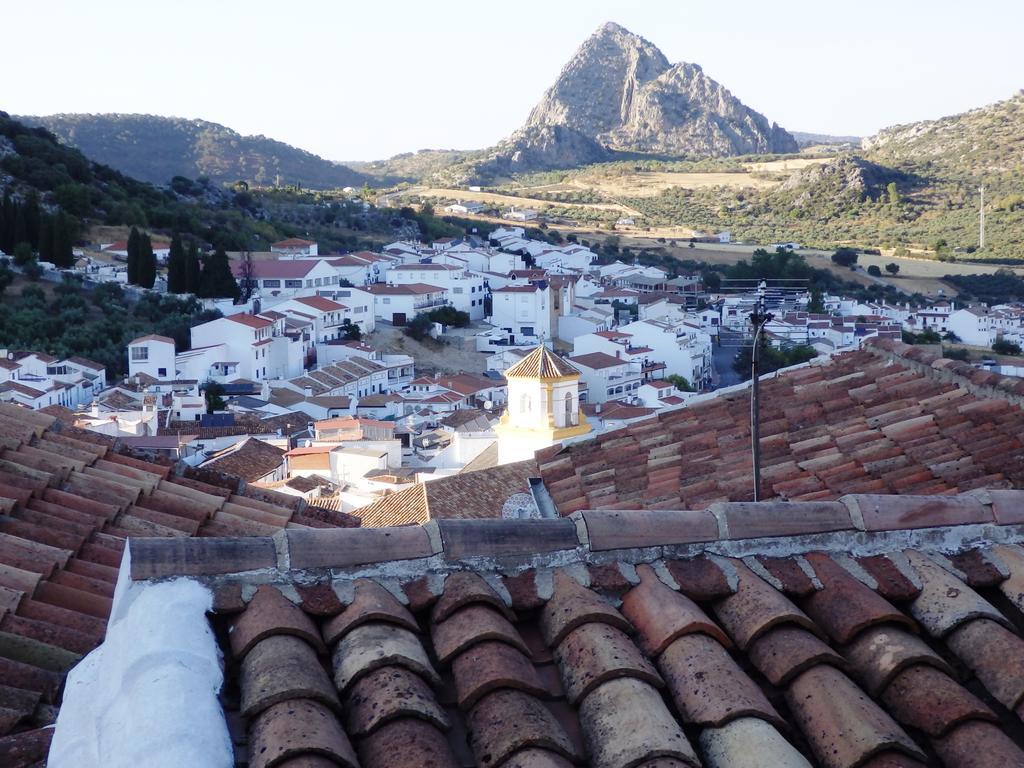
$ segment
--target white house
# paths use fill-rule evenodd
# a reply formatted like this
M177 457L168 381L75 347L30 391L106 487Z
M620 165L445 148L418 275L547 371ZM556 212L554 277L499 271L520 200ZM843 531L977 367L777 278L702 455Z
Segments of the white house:
M450 204L444 207L444 211L450 213L459 215L478 214L486 208L485 204L478 201L470 201L459 201Z
M275 311L311 320L314 332L313 343L317 344L341 338L345 335L345 326L353 321L348 306L322 296L304 296L294 298L274 306Z
M170 245L170 241L164 241L151 238L151 244L154 255L158 262L166 262L169 255ZM103 244L100 247L102 252L126 259L128 251L127 246L127 241L118 241L113 243Z
M337 286L340 278L336 269L325 259L254 259L250 260L232 260L230 265L233 274L241 286L248 279L262 295L270 297L292 297L297 295L313 293L315 289Z
M532 221L537 219L539 214L536 210L530 209L517 208L513 207L503 215L503 218L515 221Z
M303 369L303 352L301 344L291 337L284 335L284 322L244 313L240 313L198 325L191 329L191 343L193 350L209 348L214 351L205 357L204 362L213 365L220 362L236 363L239 376L252 380L281 379L299 375ZM226 360L209 360L211 356L225 356Z
M166 380L176 378L175 358L175 342L172 338L156 335L148 335L132 340L128 345L128 377L132 379L139 374L145 374L157 380Z
M947 331L955 334L963 343L975 346L989 347L997 340L997 331L991 315L987 309L971 307L953 311L949 316L946 322Z
M403 325L408 321L420 314L447 305L447 291L439 286L421 283L390 285L377 283L365 287L374 298L374 316L389 321L396 325Z
M446 291L445 297L454 309L469 313L471 320L481 320L484 316L484 301L485 293L483 277L463 267L447 264L424 263L392 266L385 275L388 285L402 285L425 284L434 285Z
M106 373L103 365L79 356L61 359L41 352L26 352L16 353L0 348L0 402L13 402L35 409L55 405L73 408L92 401L95 396L106 387Z
M632 346L649 350L650 359L665 363L665 375L680 374L698 389L710 384L712 361L712 345L711 336L701 328L688 322L676 323L648 320L639 320L619 327L618 331L632 335L630 341Z
M512 343L535 342L539 338L549 339L552 335L551 292L549 285L544 281L522 285L509 285L492 291L492 315L488 318L488 322L505 332Z
M278 254L285 258L306 258L318 256L318 244L314 241L307 240L299 238L290 238L273 243L270 248L272 253Z
M616 400L631 400L643 382L640 362L633 362L602 352L594 352L570 357L569 362L580 371L582 381L587 384L587 401L591 403L603 403Z
M904 322L904 327L911 331L918 332L930 329L938 333L943 333L949 330L948 321L951 314L956 311L955 304L949 301L941 301L911 314Z

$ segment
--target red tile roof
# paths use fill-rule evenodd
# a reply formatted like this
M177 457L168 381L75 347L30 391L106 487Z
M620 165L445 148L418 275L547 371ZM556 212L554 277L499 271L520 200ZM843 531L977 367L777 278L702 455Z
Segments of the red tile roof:
M513 494L529 493L528 478L536 475L536 463L530 460L475 471L465 472L431 481L385 496L369 505L358 508L356 512L368 528L423 523L431 519L467 519L500 518L505 504Z
M287 526L328 527L353 524L358 518L313 507L298 498L251 487L229 474L183 468L185 475L178 475L170 463L146 461L119 452L121 441L54 419L65 411L52 407L45 413L0 403L0 698L0 764L14 767L44 761L50 732L37 730L50 724L60 703L63 674L102 640L126 538L268 535Z
M1024 381L990 374L892 342L876 342L863 351L842 354L823 364L789 370L762 382L761 448L763 496L797 500L834 499L846 493L943 493L980 487L1024 487L1024 413L1016 400L1024 390ZM561 514L584 508L632 509L693 506L719 500L743 501L753 499L749 418L749 389L741 389L662 411L653 418L561 449L550 449L539 462L541 474Z
M1024 705L1024 639L1015 625L1024 570L1019 523L1024 491L994 491L989 496L848 497L843 503L731 503L697 511L583 511L570 520L438 520L432 533L420 526L342 531L288 531L240 565L247 570L270 569L283 557L292 567L261 587L240 613L221 555L196 542L142 541L133 545L132 574L137 580L179 575L181 564L215 589L213 624L226 656L234 695L222 699L241 754L329 755L342 762L357 753L364 768L411 765L756 765L846 768L869 766L1003 766L1024 764L1018 741ZM276 726L284 711L301 719L312 700L318 729ZM880 519L866 525L857 509L878 508ZM896 599L890 585L901 578L907 587ZM285 666L297 672L286 677L268 672Z
M369 285L364 288L367 292L377 295L420 295L445 292L445 288L421 283L417 283L398 285L389 285L377 283Z
M226 319L242 324L254 329L261 329L273 325L273 321L247 313L238 313L240 314L230 315Z
M325 312L329 312L347 309L346 306L321 296L307 296L305 297L296 297L295 301Z
M249 482L257 481L282 467L285 453L283 449L262 440L250 437L239 444L206 461L201 468L211 469L239 477Z
M603 352L595 352L567 358L575 365L583 366L594 370L598 370L618 366L629 366L628 361L624 360Z
M246 276L246 268L250 270L248 277L260 279L296 279L303 278L319 264L321 260L317 259L260 259L249 262L251 266L247 268L244 261L234 260L230 262L232 273L236 278Z
M299 238L289 238L284 240L272 243L271 247L284 248L305 247L307 246L316 245L316 241L307 240Z

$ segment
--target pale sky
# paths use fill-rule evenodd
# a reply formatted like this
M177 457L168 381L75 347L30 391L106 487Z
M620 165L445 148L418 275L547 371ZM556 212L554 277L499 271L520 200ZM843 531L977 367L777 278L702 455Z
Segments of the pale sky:
M843 3L796 0L617 0L426 3L421 0L336 1L318 0L57 0L20 2L0 0L4 71L0 86L0 109L15 114L133 112L206 119L248 134L263 134L335 160L375 159L424 148L479 148L492 144L517 128L575 50L604 21L615 21L659 46L671 62L693 61L748 105L790 130L865 135L891 124L943 116L1009 97L1024 85L1020 35L1024 27L1024 2L1017 0L859 0Z

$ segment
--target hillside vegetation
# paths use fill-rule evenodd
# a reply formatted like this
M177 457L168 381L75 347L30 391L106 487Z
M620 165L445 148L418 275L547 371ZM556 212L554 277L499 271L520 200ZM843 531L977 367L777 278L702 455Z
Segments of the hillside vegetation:
M847 245L887 249L900 256L909 252L945 261L966 260L996 263L1024 263L1024 94L960 115L888 129L865 141L862 149L774 156L758 158L631 158L563 170L521 174L491 191L552 203L547 215L610 227L623 207L635 211L638 230L681 227L706 231L730 230L734 240L762 243L793 241L826 248ZM979 249L979 186L986 188L986 248ZM578 208L558 207L558 202L588 206L584 216Z
M347 186L360 187L369 179L350 168L265 136L244 136L220 124L205 121L136 114L59 114L18 118L25 123L45 127L66 144L77 148L96 162L108 165L134 178L156 184L167 184L173 177L206 178L218 186L242 180L252 184L268 186L296 185L318 189L340 189Z

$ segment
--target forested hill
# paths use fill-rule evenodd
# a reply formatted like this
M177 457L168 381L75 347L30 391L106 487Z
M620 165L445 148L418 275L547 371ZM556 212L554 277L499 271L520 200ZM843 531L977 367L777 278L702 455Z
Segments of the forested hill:
M135 114L58 114L47 116L29 116L17 118L27 124L45 127L65 143L79 149L95 161L108 165L135 178L157 184L167 184L173 177L206 178L219 185L240 180L261 185L295 185L316 189L340 189L347 186L361 187L368 177L346 166L264 136L244 136L222 125L206 121Z

